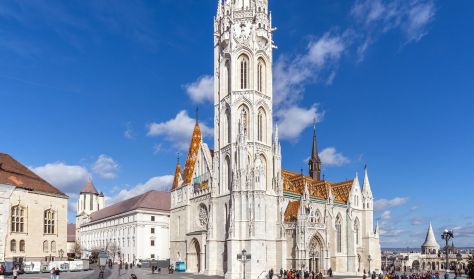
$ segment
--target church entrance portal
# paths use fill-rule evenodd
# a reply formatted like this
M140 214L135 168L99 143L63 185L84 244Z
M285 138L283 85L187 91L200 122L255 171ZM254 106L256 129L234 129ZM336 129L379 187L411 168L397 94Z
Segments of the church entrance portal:
M188 258L187 268L189 272L194 273L200 273L201 271L201 248L199 243L197 239L193 238L189 249Z
M321 242L319 237L316 235L314 235L311 240L309 244L309 271L317 273L321 271L322 272L323 271L322 260L323 250L323 246Z

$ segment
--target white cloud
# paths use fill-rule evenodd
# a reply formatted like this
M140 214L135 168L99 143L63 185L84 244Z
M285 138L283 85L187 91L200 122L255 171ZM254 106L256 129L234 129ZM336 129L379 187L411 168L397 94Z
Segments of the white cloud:
M375 201L374 204L374 210L377 211L387 210L387 209L395 207L400 206L407 203L408 199L407 197L396 197L394 198L389 200L387 199L380 199Z
M103 154L98 157L98 158L92 167L92 171L99 176L104 179L113 179L117 177L117 173L119 166L113 159L113 158L107 155Z
M149 180L144 183L137 185L130 189L123 189L119 191L116 195L106 199L108 205L109 205L125 200L152 190L166 191L170 191L170 189L174 176L172 175L166 175L160 176L150 178Z
M158 123L152 123L147 125L148 131L147 136L162 136L176 147L182 150L186 150L189 146L190 141L195 124L195 119L190 118L185 110L181 110L176 116L176 117L167 121ZM201 122L200 125L201 132L203 136L211 136L213 130Z
M319 154L322 164L328 166L341 166L350 163L350 160L341 153L338 153L334 147L329 147L324 149L319 153Z
M417 217L415 217L411 219L411 224L414 225L419 225L424 224L426 223L424 219Z
M324 73L329 76L327 80L331 82L334 78L336 72L327 70L336 65L348 45L348 36L345 34L332 34L328 32L318 39L314 39L310 41L304 54L292 57L291 59L283 55L279 57L274 67L274 82L273 86L274 90L274 103L277 107L293 106L301 99L306 83L320 81Z
M212 102L214 98L214 80L213 76L206 75L198 78L195 82L185 85L186 92L192 100L193 102L198 103Z
M391 211L389 210L387 210L383 212L380 218L382 219L380 220L390 220L391 218Z
M127 122L126 125L126 130L124 132L124 137L127 139L133 139L135 138L135 134L131 123L129 122Z
M351 14L356 21L362 25L359 34L366 38L362 48L363 52L358 50L359 54L363 54L367 48L368 44L370 44L378 37L382 34L391 30L398 29L405 35L407 42L418 41L427 33L427 26L433 19L435 15L435 6L433 0L408 0L404 1L394 0L389 1L375 0L359 0L354 3L351 10Z
M278 125L280 138L290 140L296 140L304 129L311 125L315 121L313 120L319 121L322 117L322 113L319 113L315 104L309 108L303 108L295 105L295 106L288 107L280 110L276 112L276 116L278 117L279 121Z
M53 185L59 188L64 192L79 192L87 180L90 175L87 169L81 166L73 165L67 165L62 162L57 162L53 163L50 163L43 166L29 168L38 175Z
M162 148L162 144L155 144L153 147L153 152L155 155L159 153L160 152Z

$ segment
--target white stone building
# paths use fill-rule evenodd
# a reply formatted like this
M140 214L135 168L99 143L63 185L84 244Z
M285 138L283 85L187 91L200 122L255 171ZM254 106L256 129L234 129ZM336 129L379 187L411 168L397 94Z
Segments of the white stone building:
M378 228L373 227L373 196L366 171L362 190L358 178L340 183L333 183L320 178L320 163L314 134L312 155L309 165L309 176L281 169L282 156L277 127L273 128L272 52L275 47L272 40L273 28L267 0L228 0L219 2L214 23L215 68L214 106L215 110L214 135L214 151L203 142L198 122L194 129L185 166L182 172L178 161L171 196L171 261L186 261L188 271L216 275L224 275L228 278L242 278L243 266L237 259L237 255L244 249L252 256L246 267L246 278L259 278L269 270L300 268L325 272L330 268L337 274L361 274L363 270L380 270L380 249Z
M0 263L7 262L9 267L13 264L21 265L27 261L40 261L43 268L47 262L66 258L67 228L67 208L68 196L52 185L34 173L28 168L6 153L0 153Z
M424 242L421 247L421 252L399 253L402 257L404 266L403 267L404 271L442 271L446 270L446 249L448 254L448 268L453 271L456 269L463 270L467 268L468 260L471 255L468 253L463 253L456 248L453 242L446 248L446 247L441 248L436 239L431 223L430 222Z
M170 193L166 192L152 191L143 194L90 213L87 217L83 219L78 232L80 244L82 248L82 257L85 258L89 257L92 251L105 249L116 262L133 263L141 259L148 259L165 260L169 259L169 237Z

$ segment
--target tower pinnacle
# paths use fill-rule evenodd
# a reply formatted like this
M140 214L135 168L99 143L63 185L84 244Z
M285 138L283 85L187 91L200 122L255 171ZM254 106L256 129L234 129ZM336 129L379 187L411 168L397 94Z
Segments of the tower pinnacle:
M309 162L308 161L309 167L309 174L313 179L317 180L321 180L320 175L321 177L321 161L318 154L317 140L316 127L316 119L314 119L314 127L313 138L311 156Z

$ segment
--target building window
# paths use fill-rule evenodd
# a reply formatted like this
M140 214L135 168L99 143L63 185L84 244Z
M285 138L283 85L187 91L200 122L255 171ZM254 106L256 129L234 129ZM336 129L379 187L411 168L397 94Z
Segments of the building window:
M151 234L155 234L155 228L151 228Z
M44 211L44 234L54 234L55 232L55 213L53 210L49 209L49 210Z
M152 239L150 245L153 246L155 246L155 241L153 240Z
M155 254L151 254L151 258L154 259L155 258Z
M248 79L249 73L248 68L249 60L247 56L245 55L241 55L239 59L240 75L240 89L247 89L248 87Z
M93 211L93 194L90 194L90 210Z
M257 90L260 92L265 93L265 76L266 72L265 65L264 61L261 59L260 58L257 67Z
M11 217L11 231L17 233L23 233L24 231L24 217L25 211L24 207L18 205L13 207L12 206Z
M53 241L51 243L51 252L54 253L56 252L56 243L57 242Z
M231 91L231 83L230 66L230 62L228 59L225 63L224 76L224 91L225 95L230 95Z
M266 115L264 110L262 109L264 108L260 108L258 113L257 120L257 140L262 142L265 141L266 127Z
M24 240L20 240L19 247L19 251L21 252L25 252L25 242Z
M359 242L359 221L360 220L356 219L354 225L355 236L356 240L356 243L358 246Z
M155 221L155 216L151 216L151 221L155 222L153 221Z
M10 241L10 251L12 252L16 252L16 239L15 241L14 239Z
M44 253L48 253L49 251L48 242L46 239L43 243L43 251Z
M337 252L340 253L342 252L342 236L341 219L339 215L336 219L336 236L337 248Z

